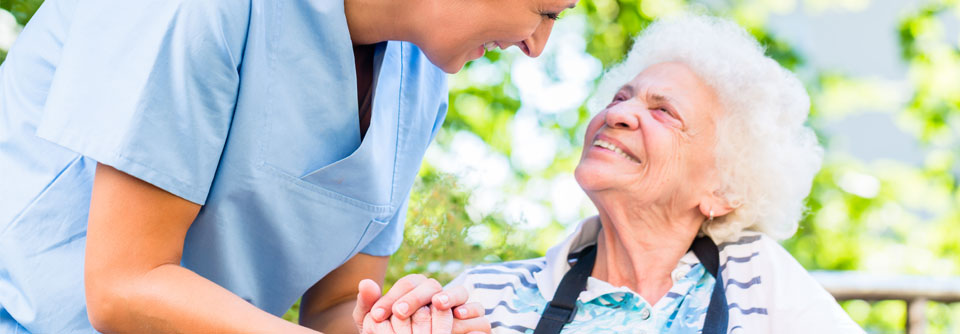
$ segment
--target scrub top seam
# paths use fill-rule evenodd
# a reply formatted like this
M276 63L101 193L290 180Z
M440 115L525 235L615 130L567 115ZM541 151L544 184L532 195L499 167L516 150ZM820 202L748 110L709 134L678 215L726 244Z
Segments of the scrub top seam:
M402 134L402 123L404 107L403 102L403 97L405 85L404 76L404 69L406 65L404 50L405 42L398 42L399 46L399 55L400 67L398 76L399 88L397 99L397 120L396 139L394 158L394 163L392 177L390 200L390 204L393 210L393 215L397 215L397 212L402 205L394 203L397 196L397 185L398 181L397 177L400 161L400 156L399 154L402 143L406 138Z
M184 192L183 196L175 194L177 196L200 205L205 205L206 199L209 193L212 184L212 180L207 184L206 189L199 185L192 186L189 182L186 182L177 177L173 176L137 161L124 155L119 152L115 152L114 154L117 161L111 161L105 164L132 175L134 171L126 169L131 165L141 168L145 171L149 171L166 178L172 183L176 183L176 185L183 188L175 190ZM153 182L162 180L153 180L149 181L138 176L134 176L140 179L166 191L171 193L173 191L163 188ZM121 163L127 163L128 166L118 165ZM116 167L112 164L118 164ZM150 177L145 174L144 177Z
M273 69L276 64L276 53L275 49L270 47L270 42L275 40L279 35L278 30L283 26L278 24L273 25L269 23L282 22L281 12L280 8L283 1L269 1L266 3L274 5L274 22L266 18L270 15L264 15L266 24L263 30L263 43L266 49L267 67ZM263 111L259 111L260 127L262 137L258 139L259 147L256 160L259 160L259 167L264 170L269 164L266 159L267 143L272 125L269 121L269 112ZM275 103L277 96L273 92L276 86L274 83L276 77L267 75L267 79L271 83L267 85L267 95L270 101L267 105L271 106L278 105ZM241 95L238 91L238 97ZM261 10L266 10L266 7Z
M264 171L294 186L300 187L311 192L355 207L375 214L389 213L393 209L393 205L378 205L362 201L339 193L328 189L322 186L314 184L291 175L270 164L262 163L260 166Z
M245 59L248 42L250 38L249 38L253 24L252 24L254 8L254 4L252 0L248 0L250 4L247 17L247 27L243 39L242 46L240 49L240 56L239 60L236 65L236 70L239 77L240 75L240 70L243 65ZM234 113L236 110L236 108L240 99L240 86L243 82L238 80L239 82L237 90L237 97L234 104ZM227 49L232 55L232 50ZM221 34L222 32L222 26L221 28Z
M78 138L76 133L48 133L42 129L38 129L36 136L75 153L81 156L89 158L101 164L107 165L183 199L199 205L204 205L210 189L211 183L207 184L205 189L199 184L194 184L142 163L122 154L124 147L105 147L101 144Z

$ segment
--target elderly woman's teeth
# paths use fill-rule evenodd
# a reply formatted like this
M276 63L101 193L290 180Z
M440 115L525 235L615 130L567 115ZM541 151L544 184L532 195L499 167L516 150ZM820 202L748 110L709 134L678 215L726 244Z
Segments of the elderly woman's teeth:
M486 42L488 43L484 43L483 47L484 47L486 51L491 51L495 49L496 49L497 46L495 42Z
M598 139L593 142L593 145L607 149L615 152L627 159L634 162L639 164L641 162L628 155L619 148L611 143L607 142L603 140Z

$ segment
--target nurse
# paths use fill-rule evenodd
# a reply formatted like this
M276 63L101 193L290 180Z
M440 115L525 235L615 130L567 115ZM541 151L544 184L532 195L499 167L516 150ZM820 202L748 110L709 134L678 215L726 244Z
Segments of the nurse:
M388 256L400 246L408 195L425 149L443 122L447 105L445 73L453 73L489 48L516 46L532 58L541 53L557 15L577 0L143 0L47 0L27 25L0 68L0 333L184 332L277 333L313 332L277 317L302 296L301 324L320 331L356 331L351 316L359 280L369 278L382 283Z

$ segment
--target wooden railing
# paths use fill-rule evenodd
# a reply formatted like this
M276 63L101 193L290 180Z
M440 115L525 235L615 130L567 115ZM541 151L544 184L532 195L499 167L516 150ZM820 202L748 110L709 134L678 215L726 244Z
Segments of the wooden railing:
M846 300L859 299L868 301L891 300L904 300L907 304L906 330L908 334L916 334L925 333L927 323L926 308L929 301L948 303L960 302L960 277L940 277L901 275L881 275L858 272L815 271L811 273L819 283L838 300Z

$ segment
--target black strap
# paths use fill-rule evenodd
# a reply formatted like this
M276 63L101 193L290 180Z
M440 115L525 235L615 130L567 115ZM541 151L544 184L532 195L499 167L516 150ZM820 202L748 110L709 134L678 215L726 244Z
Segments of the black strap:
M580 293L585 290L587 281L592 271L596 257L596 247L592 245L582 250L576 263L563 277L554 296L553 300L549 302L533 334L547 334L560 333L564 325L572 321L575 314L576 305L576 301Z
M589 246L580 253L577 263L564 275L556 292L553 300L549 302L540 319L533 334L559 334L564 325L572 321L576 310L576 301L580 293L585 290L587 280L592 271L596 256L595 246ZM695 254L709 273L715 277L716 281L708 308L702 334L725 334L728 323L728 309L724 289L723 281L719 271L719 250L712 240L706 237L697 237L691 246Z
M719 251L717 246L709 237L698 237L694 241L691 247L697 257L709 273L715 277L715 283L706 315L702 334L725 334L728 327L728 319L729 313L728 306L725 295L725 284L719 269Z

